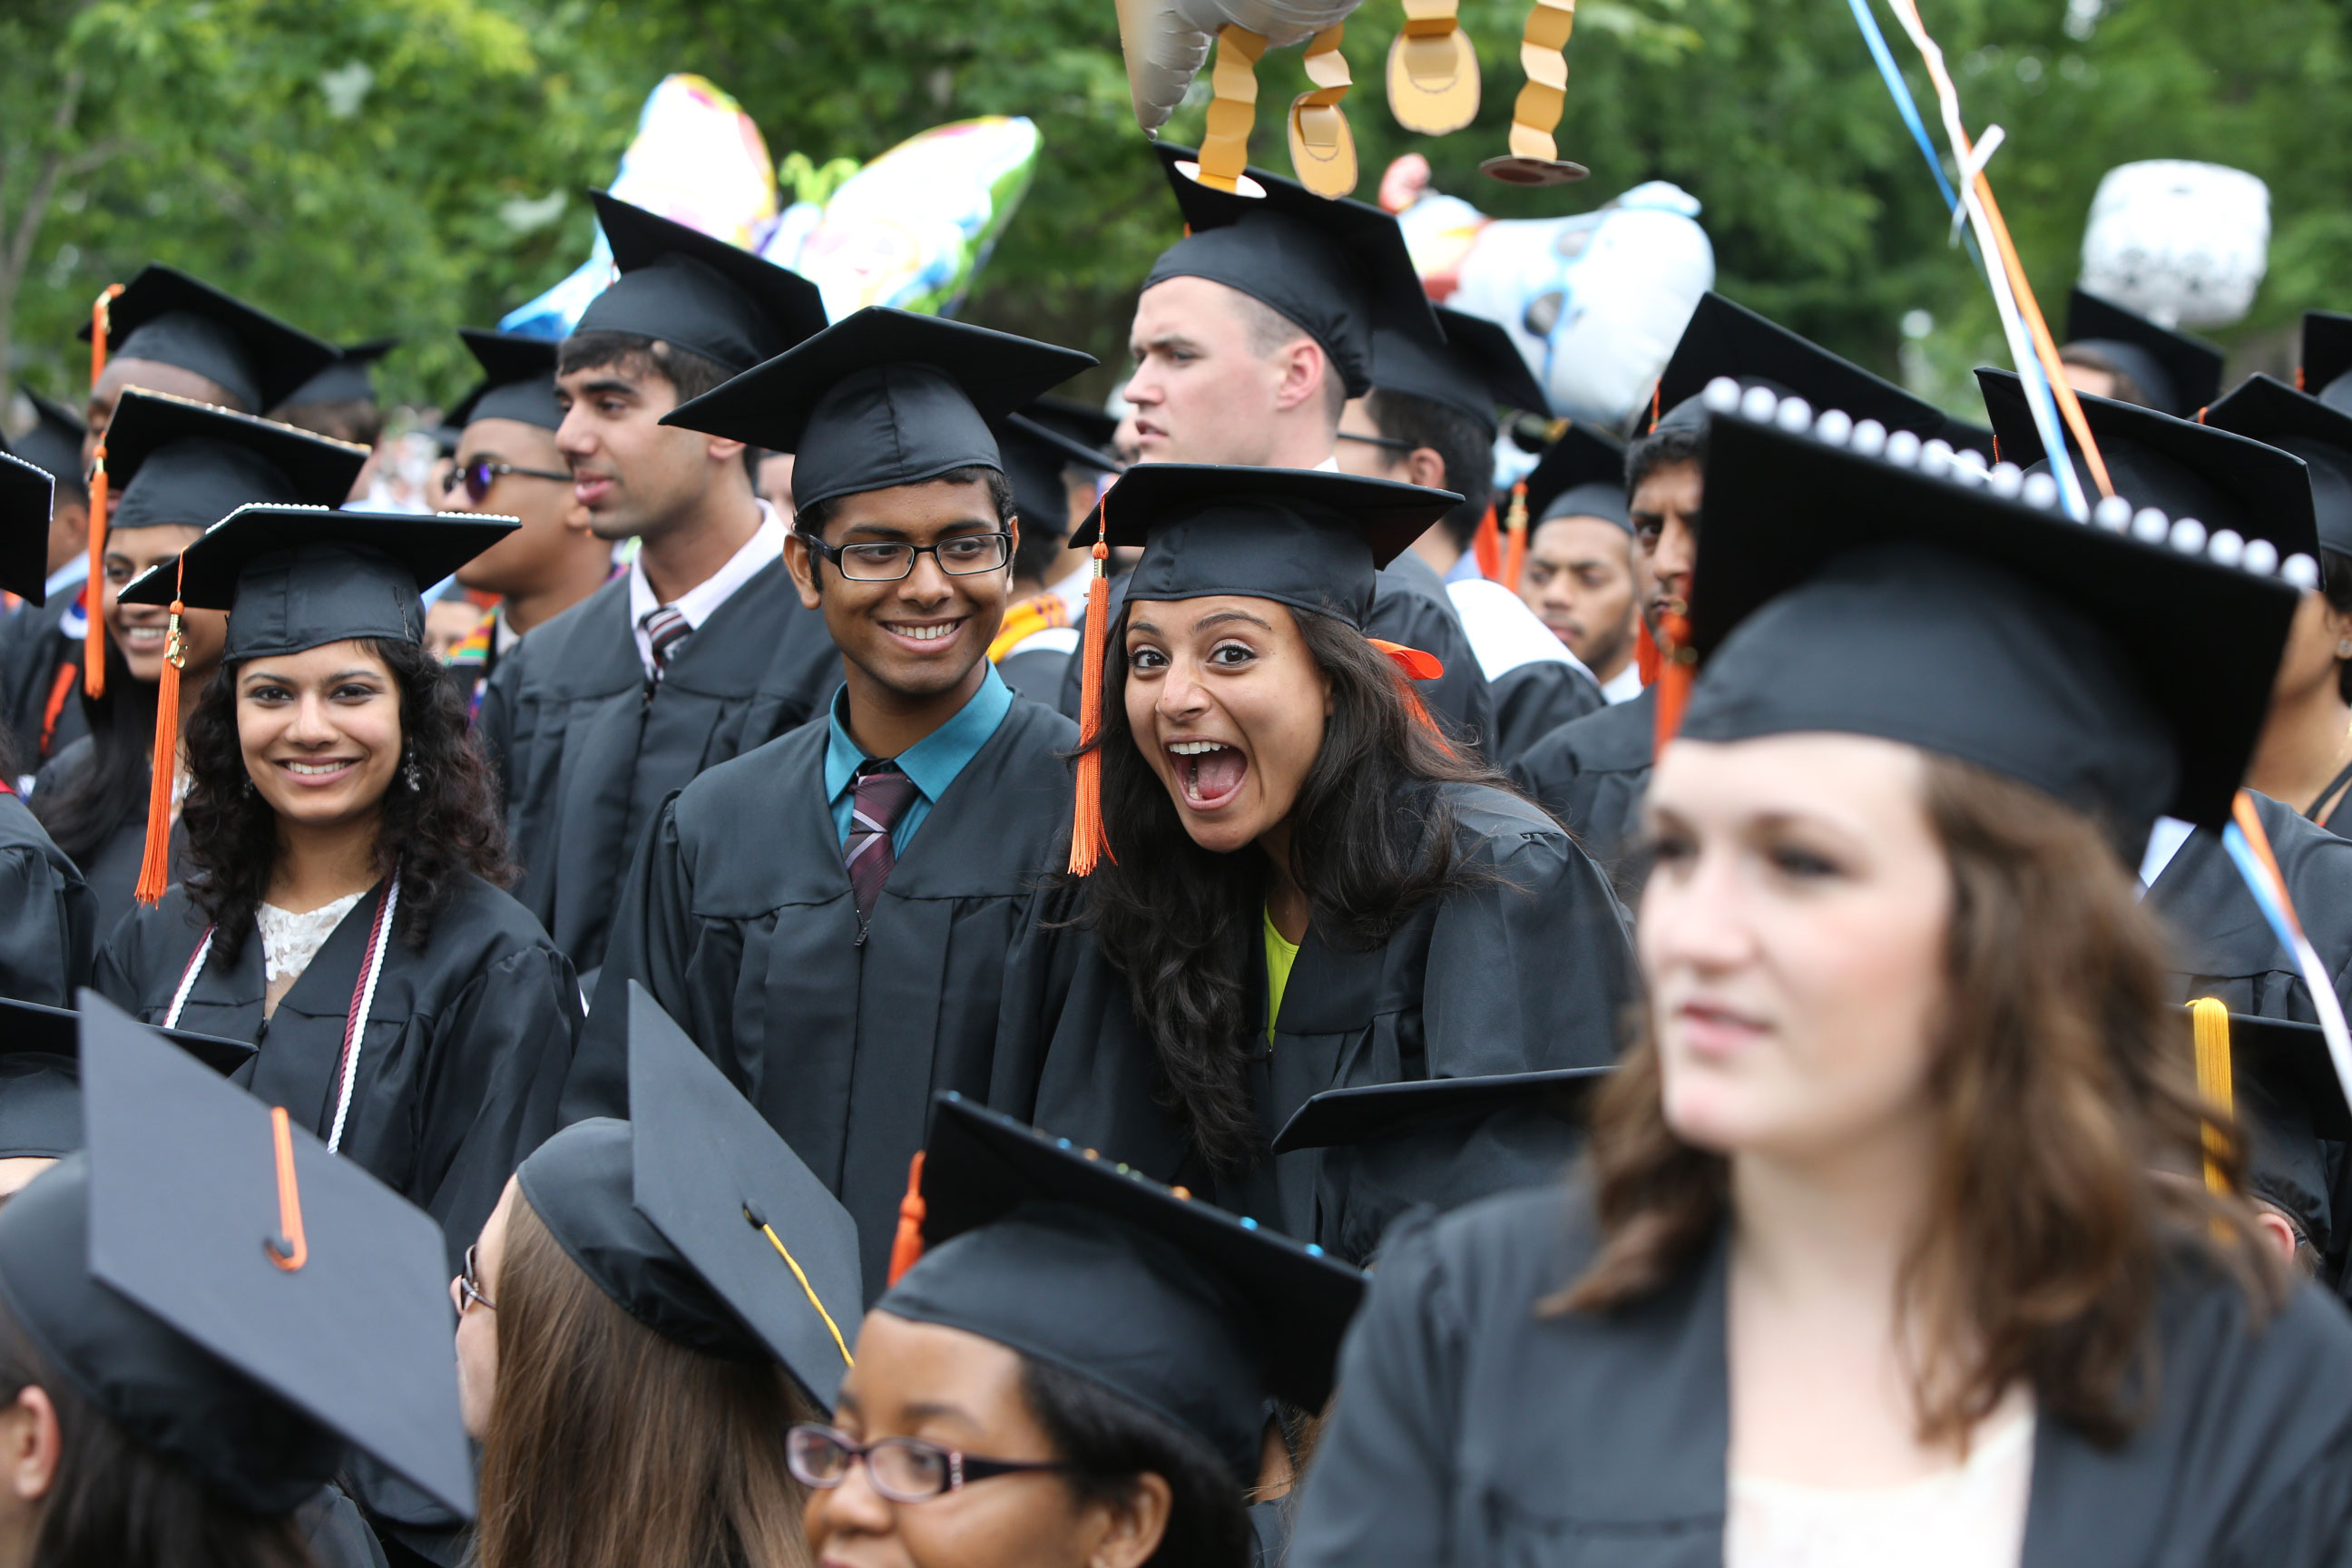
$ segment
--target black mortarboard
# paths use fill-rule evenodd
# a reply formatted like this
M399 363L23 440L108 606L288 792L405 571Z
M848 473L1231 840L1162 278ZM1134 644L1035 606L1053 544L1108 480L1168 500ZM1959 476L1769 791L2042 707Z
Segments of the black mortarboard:
M2308 310L2303 318L2297 384L2332 408L2352 415L2352 314Z
M61 487L79 493L86 490L82 453L86 426L80 416L67 405L29 389L23 390L37 414L35 426L0 447L50 473Z
M1220 191L1199 183L1184 167L1197 163L1197 153L1162 143L1155 146L1189 228L1187 236L1160 256L1143 283L1144 289L1172 278L1192 276L1220 283L1255 299L1297 326L1324 349L1351 397L1363 395L1374 384L1372 333L1379 327L1401 332L1436 349L1445 341L1394 216L1353 199L1319 197L1296 183L1254 166L1246 171L1244 188L1263 190L1262 195Z
M2268 375L2256 374L2206 408L2202 424L2257 440L2293 455L2305 464L2318 543L2338 553L2352 554L2352 405L2342 412Z
M461 327L458 334L483 371L483 378L448 414L444 423L459 431L476 419L499 418L516 420L552 431L561 427L564 415L555 397L555 376L561 345L551 339Z
M1967 466L1912 453L1914 466L1854 450L1838 419L1818 422L1819 436L1768 425L1774 409L1717 419L1708 441L1706 549L1693 585L1692 642L1705 658L1680 731L1688 739L1727 742L1804 731L1875 735L1955 757L2021 781L2105 820L2116 845L2136 859L2158 814L2213 826L2225 822L2263 718L2297 596L2288 583L2217 560L2246 559L2198 530L2171 534L2180 547L2137 539L2127 504L2090 524L2001 495L2024 491L2013 472L1995 480Z
M1068 533L1074 521L1068 514L1068 493L1061 476L1072 466L1096 474L1118 471L1118 460L1097 447L1059 431L1034 416L1035 402L1023 411L1008 416L993 427L1005 476L1013 485L1016 512L1025 535L1041 532L1056 536Z
M284 1514L309 1499L338 1470L347 1440L462 1515L471 1515L473 1479L458 1405L444 1247L438 1226L363 1170L85 990L79 1052L89 1152L70 1156L17 1194L0 1214L0 1292L37 1345L131 1439L178 1462L230 1501L258 1513Z
M1998 438L1990 428L1956 416L1947 415L1941 432L1943 439L1955 449L1974 452L1988 465L1999 460L1997 449Z
M127 388L119 400L106 437L106 468L116 499L106 521L110 531L162 525L209 528L240 507L257 503L333 508L344 500L367 459L369 449L260 417L170 395Z
M516 530L516 520L487 514L394 514L272 505L244 506L213 526L173 562L163 563L123 589L120 598L128 603L164 605L177 597L189 606L230 612L224 658L230 662L297 652L347 638L423 639L421 593Z
M1119 417L1103 407L1066 396L1048 395L1035 399L1020 410L1020 414L1060 436L1091 449L1116 466L1115 437Z
M1248 595L1337 616L1360 631L1370 610L1379 571L1463 499L1454 493L1320 469L1286 469L1230 465L1150 463L1127 468L1073 539L1073 546L1090 546L1106 519L1110 547L1143 547L1144 554L1127 582L1128 602L1178 600L1218 595Z
M795 505L803 510L839 496L929 481L961 467L1003 469L1002 457L987 420L1012 413L1048 388L1097 363L1090 355L953 321L883 307L867 307L665 416L661 422L796 455L792 481Z
M1604 1066L1507 1074L1417 1079L1328 1090L1311 1096L1288 1120L1272 1142L1276 1154L1304 1149L1363 1145L1417 1131L1463 1117L1473 1117L1516 1106L1528 1106L1563 1120L1580 1119L1588 1095L1615 1068Z
M1371 380L1376 389L1417 396L1471 416L1494 431L1496 405L1548 416L1549 402L1507 330L1484 317L1438 307L1433 309L1444 333L1444 344L1433 347L1423 336L1388 327L1374 330Z
M72 1011L0 997L0 1158L32 1156L58 1157L84 1146L78 1067L80 1015ZM155 1031L225 1078L257 1053L257 1046L165 1028Z
M2091 350L2137 384L2156 410L2187 419L2211 402L2219 391L2225 362L2221 350L2191 335L2161 326L2147 318L2075 287L2070 290L2064 346Z
M770 359L820 331L826 325L822 295L807 279L734 245L597 191L590 195L620 276L588 304L573 329L573 335L609 331L667 342L739 372Z
M170 267L150 264L111 301L108 314L108 357L134 358L171 364L210 379L256 414L276 406L337 359L334 347ZM78 335L84 342L92 336L87 322Z
M2319 1143L2352 1142L2352 1115L2321 1029L2316 1026L2231 1014L2228 1019L2234 1114L2245 1131L2248 1189L2289 1215L2318 1250L2327 1253L2333 1219L2326 1157Z
M2280 556L2313 555L2317 547L2312 482L2302 458L2265 442L2138 405L2078 393L2077 398L2117 493L2137 508L2154 508L2175 519L2195 519L2210 533L2228 529L2246 541L2267 540ZM1980 367L1976 374L2003 458L2030 471L2048 465L2020 379L2011 372ZM2097 493L2070 431L2070 457L2086 498Z
M54 494L52 476L45 469L0 450L0 589L15 594L36 606L45 603L48 536Z
M949 1093L937 1097L922 1173L925 1254L876 1305L882 1313L968 1331L1076 1374L1172 1422L1225 1459L1244 1485L1255 1484L1267 1394L1317 1410L1329 1395L1339 1342L1363 1293L1363 1275L1303 1245L1161 1185L1136 1172Z
M283 399L280 406L348 401L375 401L376 392L372 374L377 362L401 344L399 337L383 337L343 346L338 349L335 360Z
M1655 405L1662 415L1654 427L1697 427L1706 417L1699 395L1717 378L1730 378L1744 387L1761 386L1779 397L1801 396L1814 410L1841 409L1855 421L1874 420L1888 430L1906 430L1924 437L1939 437L1948 416L1939 409L1754 311L1710 290L1703 295L1660 377Z
M1626 491L1624 450L1617 442L1585 425L1573 424L1549 447L1525 479L1525 501L1531 527L1560 517L1589 516L1602 519L1632 531Z

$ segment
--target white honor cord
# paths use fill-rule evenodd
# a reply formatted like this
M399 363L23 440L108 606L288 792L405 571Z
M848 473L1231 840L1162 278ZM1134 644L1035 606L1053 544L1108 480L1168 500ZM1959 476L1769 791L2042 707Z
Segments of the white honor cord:
M215 928L208 927L203 935L180 980L162 1025L165 1029L177 1027L183 1011L204 965L213 942Z
M363 1037L398 901L402 868L396 864L377 915L374 930L372 933L360 989L348 1022L340 1090L327 1144L330 1152L338 1152L354 1089Z

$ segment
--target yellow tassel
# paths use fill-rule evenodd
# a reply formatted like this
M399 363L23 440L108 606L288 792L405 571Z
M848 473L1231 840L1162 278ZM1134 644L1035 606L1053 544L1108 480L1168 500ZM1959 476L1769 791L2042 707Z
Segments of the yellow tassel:
M101 437L89 481L88 568L84 595L86 617L83 684L86 694L93 700L102 698L105 689L103 575L103 558L109 501L109 483L105 465L105 447Z
M2218 1158L2228 1149L2231 1134L2226 1130L2234 1124L2234 1102L2229 1016L2225 1004L2207 996L2191 1002L2197 1076L2200 1093L2209 1110L2203 1126L2205 1182L2210 1191L2224 1196L2231 1190Z
M179 697L184 646L182 626L184 605L176 595L170 607L164 661L158 682L151 783L143 859L133 896L141 902L152 905L160 900L169 884L173 798L177 771Z
M1097 536L1093 550L1094 571L1088 585L1083 658L1080 725L1082 748L1076 763L1073 835L1067 869L1074 877L1089 875L1102 856L1110 854L1102 814L1100 739L1102 724L1104 667L1108 617L1107 508L1097 520Z

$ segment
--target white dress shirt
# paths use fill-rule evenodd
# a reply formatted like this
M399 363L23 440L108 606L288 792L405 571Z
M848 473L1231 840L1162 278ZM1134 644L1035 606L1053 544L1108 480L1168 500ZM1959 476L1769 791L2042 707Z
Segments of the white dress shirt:
M761 569L782 557L786 531L780 515L767 500L757 500L762 521L754 534L716 574L668 603L684 616L689 628L698 627ZM650 639L644 625L646 616L661 606L644 573L641 551L628 571L630 615L635 644L649 680L656 673Z

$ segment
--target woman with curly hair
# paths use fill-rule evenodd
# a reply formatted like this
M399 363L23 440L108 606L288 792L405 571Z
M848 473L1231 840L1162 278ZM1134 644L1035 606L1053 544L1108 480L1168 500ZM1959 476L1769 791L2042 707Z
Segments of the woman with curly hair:
M1354 1153L1274 1152L1275 1137L1310 1098L1329 1089L1409 1080L1602 1065L1615 1058L1617 1014L1631 992L1624 914L1597 868L1559 825L1442 740L1404 676L1434 661L1363 636L1378 569L1454 503L1448 493L1322 471L1144 464L1126 473L1102 504L1111 546L1143 545L1120 615L1108 622L1096 732L1081 763L1080 821L1088 817L1087 771L1099 768L1099 837L1082 831L1073 869L1101 850L1076 897L1075 922L1085 934L1043 1066L1037 1121L1353 1260L1368 1255L1395 1207L1349 1193ZM1447 1169L1427 1177L1462 1196L1465 1173Z
M422 646L418 589L497 541L512 523L247 507L122 595L127 601L231 610L221 671L194 708L185 747L192 784L182 816L191 876L169 890L152 886L99 960L97 989L145 1021L255 1042L260 1050L238 1080L425 1210L443 1226L453 1273L520 1158L553 1131L554 1098L581 1016L574 973L533 920L498 886L509 873L485 766L468 734L461 697Z
M1706 536L1690 616L1704 666L1644 799L1651 869L1638 912L1646 1026L1594 1107L1588 1169L1569 1185L1509 1194L1392 1237L1350 1337L1297 1526L1291 1568L1566 1564L1755 1568L1899 1562L1965 1568L2038 1564L2339 1564L2352 1538L2352 1322L2264 1244L2242 1192L2243 1135L2198 1093L2191 1038L2166 994L2167 944L2131 874L2158 815L2226 822L2297 600L2285 581L2098 527L1842 447L1853 421L1826 416L1815 434L1722 415L1708 437Z

